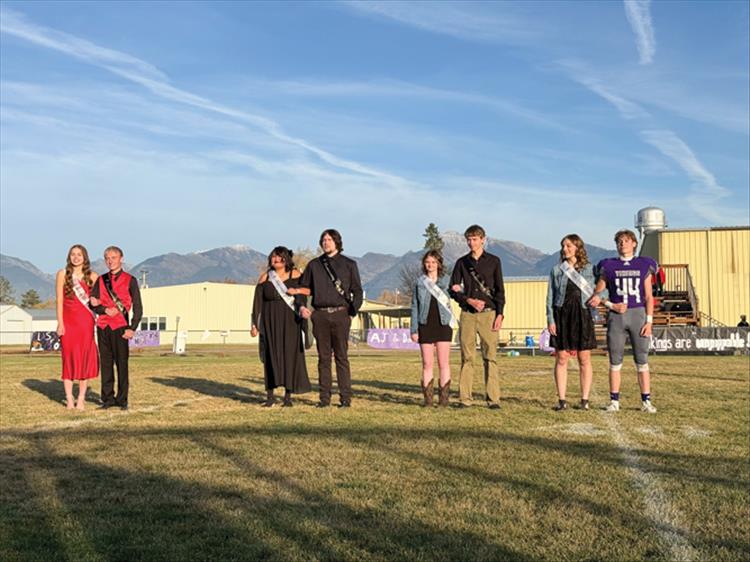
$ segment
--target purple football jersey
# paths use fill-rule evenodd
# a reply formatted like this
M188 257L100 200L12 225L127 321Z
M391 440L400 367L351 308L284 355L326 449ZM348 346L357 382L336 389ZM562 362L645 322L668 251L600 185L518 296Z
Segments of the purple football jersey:
M616 304L627 302L628 308L637 308L645 306L644 280L657 270L657 264L651 257L635 257L626 262L620 258L607 258L598 263L599 277L605 279L610 301Z

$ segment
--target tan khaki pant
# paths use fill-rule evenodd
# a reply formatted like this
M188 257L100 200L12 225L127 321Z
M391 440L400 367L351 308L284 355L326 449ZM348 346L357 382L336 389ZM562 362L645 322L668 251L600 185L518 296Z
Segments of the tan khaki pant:
M484 374L486 394L486 399L490 404L498 403L500 394L499 387L499 381L496 358L498 339L499 333L491 330L497 313L493 310L480 313L470 313L462 311L460 317L460 332L461 358L462 362L459 377L459 401L466 405L471 404L476 350L476 339L479 334L480 345L484 366Z

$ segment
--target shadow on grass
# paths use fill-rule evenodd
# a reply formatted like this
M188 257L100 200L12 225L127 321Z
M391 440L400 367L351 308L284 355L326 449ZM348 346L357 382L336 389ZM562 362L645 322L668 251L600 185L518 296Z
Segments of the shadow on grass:
M65 403L65 393L62 381L61 379L50 379L46 380L34 379L25 379L22 383L26 388L39 393L45 396L50 400L56 403ZM99 378L89 379L89 385L86 390L86 402L100 403L100 395L91 388L92 383L98 384ZM74 393L77 397L77 383L74 386Z
M199 437L194 439L197 444L221 456L241 470L246 477L254 481L263 481L279 485L287 492L299 499L282 501L274 500L274 508L266 525L297 544L301 552L313 553L314 558L326 560L370 558L410 560L434 558L463 559L470 551L472 560L531 560L529 556L509 548L476 533L464 530L459 533L405 516L400 515L398 509L367 506L357 507L305 486L295 480L288 478L283 472L262 467L252 461L244 451L231 449L220 445L214 440ZM308 531L310 521L321 522L325 525L325 531L313 532ZM309 512L312 507L319 515Z
M265 394L245 387L233 384L214 381L209 379L202 378L182 377L178 376L169 378L151 377L148 379L159 384L185 390L189 390L206 395L221 398L226 398L244 403L257 403L265 398Z
M466 531L454 531L401 515L396 507L356 506L314 489L315 483L306 486L285 476L282 472L262 467L249 459L243 451L229 449L206 437L199 436L193 440L200 448L233 465L252 486L217 485L174 478L148 471L122 469L89 462L78 456L57 454L44 440L36 440L30 450L12 452L4 458L5 479L0 510L4 531L0 554L5 559L34 559L177 560L271 560L464 559L469 552L472 560L531 560L529 556L500 544L502 538L490 538ZM279 484L285 493L274 497L263 490Z

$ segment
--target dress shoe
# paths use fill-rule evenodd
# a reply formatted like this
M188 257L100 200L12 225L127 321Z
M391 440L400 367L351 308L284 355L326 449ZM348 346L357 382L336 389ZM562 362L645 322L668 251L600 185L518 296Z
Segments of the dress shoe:
M501 409L500 405L497 403L492 403L487 407L492 410L497 410Z
M122 404L118 407L123 411L128 411L129 407L128 404Z
M316 408L326 408L330 406L330 402L326 402L322 401L315 405Z
M102 404L96 409L102 410L106 410L112 408L116 406L116 404L112 403L104 403L106 404Z
M347 400L348 401L343 401L337 406L340 408L350 408L351 406L351 402Z

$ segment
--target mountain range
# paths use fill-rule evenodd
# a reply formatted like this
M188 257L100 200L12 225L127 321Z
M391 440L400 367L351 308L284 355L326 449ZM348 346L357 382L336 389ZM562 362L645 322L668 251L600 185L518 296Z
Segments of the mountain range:
M125 269L138 276L140 282L145 272L148 285L154 287L208 281L232 281L240 283L254 283L267 262L267 255L244 245L237 245L184 254L169 253L151 257L131 267L126 264ZM406 267L418 267L424 250L415 250L399 256L369 252L360 257L349 256L358 262L362 282L368 298L375 299L385 290L393 291L401 287L401 271ZM501 257L504 277L546 276L552 266L560 258L558 253L547 254L518 242L487 238L486 250ZM54 279L52 275L41 271L30 262L17 258L0 254L0 274L11 282L17 302L25 291L34 288L43 300L54 296ZM447 270L462 255L468 252L462 233L447 231L441 235L444 243L443 252ZM605 257L614 255L614 251L589 245L587 249L591 263L595 263ZM102 260L98 260L91 265L95 271L102 273L107 270Z

